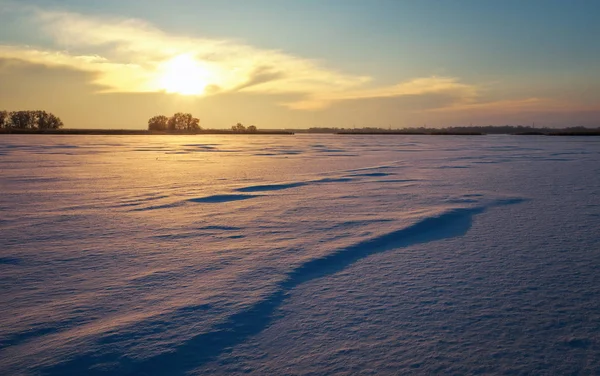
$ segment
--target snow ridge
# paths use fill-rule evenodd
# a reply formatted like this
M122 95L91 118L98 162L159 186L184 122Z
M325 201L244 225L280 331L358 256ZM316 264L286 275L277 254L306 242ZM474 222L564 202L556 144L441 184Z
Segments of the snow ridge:
M116 352L100 356L85 354L53 367L46 373L51 374L85 374L89 375L120 374L158 374L183 375L215 358L228 349L259 333L270 325L278 308L293 289L306 282L339 272L357 261L374 254L407 247L413 245L463 236L471 228L473 217L493 207L520 203L526 200L519 198L510 198L498 200L478 206L453 208L425 218L410 226L372 238L338 250L319 258L312 259L290 271L285 278L272 293L263 299L232 315L208 332L197 335L173 349L150 358L142 360L124 359L124 355ZM98 367L99 364L119 364L119 369Z

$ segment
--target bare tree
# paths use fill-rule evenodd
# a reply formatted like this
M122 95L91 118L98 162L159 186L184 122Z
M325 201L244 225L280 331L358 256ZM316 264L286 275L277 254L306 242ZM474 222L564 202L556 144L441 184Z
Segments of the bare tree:
M9 128L9 124L10 116L9 112L5 111L0 111L0 129L7 128Z
M187 130L192 131L197 131L201 130L201 128L199 124L199 119L194 117L191 117L188 122L187 125Z
M246 128L243 124L239 123L235 124L237 125L232 126L232 131L236 133L244 133L246 130Z
M34 111L34 115L36 119L37 129L42 130L55 130L60 128L64 125L60 118L59 118L53 114L42 111Z
M55 130L60 128L64 125L60 118L51 113L39 110L33 111L16 111L14 112L0 111L0 128L26 130Z
M168 130L173 131L183 130L185 126L186 122L184 113L179 112L179 113L174 114L170 119L169 117L168 126Z
M148 130L153 131L166 131L168 127L169 119L167 116L162 115L158 115L151 118L148 122Z
M186 131L196 131L200 129L199 124L199 120L198 118L194 118L192 114L190 113L186 113L181 117L182 123L182 129Z
M191 113L186 113L178 112L169 118L163 115L153 116L148 122L148 130L153 131L182 131L191 132L198 131L202 129L199 124L199 119L194 117Z
M37 121L35 114L35 112L31 111L16 111L10 113L10 121L13 128L20 129L36 129Z

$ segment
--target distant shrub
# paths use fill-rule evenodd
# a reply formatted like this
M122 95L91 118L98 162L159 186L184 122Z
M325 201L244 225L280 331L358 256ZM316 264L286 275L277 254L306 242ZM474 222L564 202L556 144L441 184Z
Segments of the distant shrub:
M246 127L242 124L241 123L237 123L237 124L231 127L233 133L256 133L257 131L257 127L253 125Z
M232 126L232 131L235 133L242 133L246 132L246 128L243 124L239 123L235 124L237 125Z

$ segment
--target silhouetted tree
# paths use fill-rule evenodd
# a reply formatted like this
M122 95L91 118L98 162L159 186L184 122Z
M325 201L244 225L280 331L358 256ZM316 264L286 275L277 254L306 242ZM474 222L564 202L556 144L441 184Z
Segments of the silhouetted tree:
M256 133L257 131L257 127L253 125L249 125L251 126L248 126L246 130L247 130L248 133Z
M10 122L12 128L21 129L36 129L36 119L34 111L16 111L10 113Z
M192 132L199 131L202 129L199 124L199 119L194 117L189 113L178 112L169 118L163 115L153 116L148 122L148 130L153 131L183 131Z
M37 127L40 130L55 130L60 128L64 125L60 118L59 118L53 114L42 111L35 111L34 116L36 117Z
M0 111L0 129L37 130L55 130L60 128L64 125L60 118L51 113L39 110L33 111L16 111L14 112Z
M184 114L182 113L177 113L168 119L168 130L171 131L180 130L182 127L184 122L183 119Z
M190 116L186 116L186 128L184 128L188 131L197 131L201 129L200 125L199 124L199 119L194 117L190 114L186 114Z
M237 123L236 125L232 126L232 131L236 133L244 133L246 131L246 127L241 124L242 123Z
M151 118L148 122L148 130L153 131L166 131L168 126L169 120L170 119L166 116L162 115L158 115Z
M196 131L201 129L199 125L199 119L195 118L189 113L180 113L182 112L174 114L169 120L168 123L168 130L173 131L179 131L183 130L188 131Z
M4 128L8 128L9 126L8 124L10 117L9 113L6 111L0 111L0 129Z

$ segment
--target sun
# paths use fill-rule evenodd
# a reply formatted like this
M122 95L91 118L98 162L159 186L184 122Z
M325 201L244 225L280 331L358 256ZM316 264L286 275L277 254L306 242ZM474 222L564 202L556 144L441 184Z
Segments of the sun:
M169 93L174 93L182 95L202 95L210 82L211 76L210 72L195 59L191 55L184 54L175 57L162 64L160 68L159 87Z

